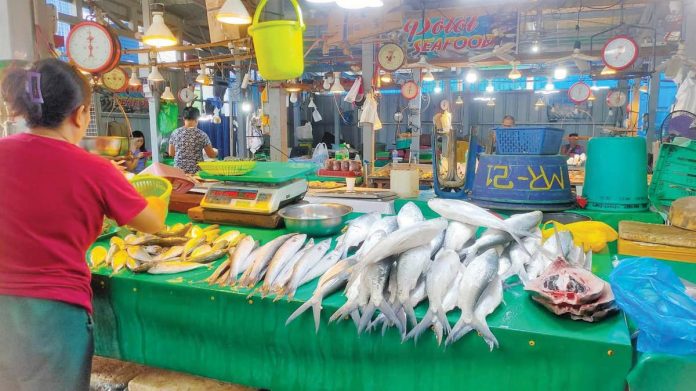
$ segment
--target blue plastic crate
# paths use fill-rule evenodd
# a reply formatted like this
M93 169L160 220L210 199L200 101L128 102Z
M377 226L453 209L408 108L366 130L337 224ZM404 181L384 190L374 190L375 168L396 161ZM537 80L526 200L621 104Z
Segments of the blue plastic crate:
M520 127L504 128L495 128L496 136L496 154L509 155L555 155L559 153L565 131L563 129L544 127Z

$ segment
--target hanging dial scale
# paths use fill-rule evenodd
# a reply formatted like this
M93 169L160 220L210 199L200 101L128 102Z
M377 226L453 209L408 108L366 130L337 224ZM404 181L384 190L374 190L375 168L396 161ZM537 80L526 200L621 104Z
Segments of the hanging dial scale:
M68 35L66 45L68 58L79 68L87 72L94 74L107 72L116 67L120 59L120 43L108 29L100 24L92 21L83 21L73 26Z

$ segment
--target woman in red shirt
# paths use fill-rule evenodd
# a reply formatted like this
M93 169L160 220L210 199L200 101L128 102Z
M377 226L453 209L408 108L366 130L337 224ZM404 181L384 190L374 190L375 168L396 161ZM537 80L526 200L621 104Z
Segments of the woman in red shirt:
M28 131L0 140L0 268L0 390L88 390L93 350L91 323L91 274L85 260L86 251L100 233L104 216L147 233L155 233L163 228L165 204L157 198L143 199L116 168L107 160L88 153L76 145L83 137L90 120L91 91L86 80L76 69L61 61L51 59L37 62L28 69L9 69L2 82L1 93L11 115L25 119Z

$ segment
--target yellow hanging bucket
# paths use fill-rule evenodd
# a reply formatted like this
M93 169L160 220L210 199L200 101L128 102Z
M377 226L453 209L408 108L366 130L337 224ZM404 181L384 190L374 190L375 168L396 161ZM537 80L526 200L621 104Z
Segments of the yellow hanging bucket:
M259 71L265 80L286 80L300 77L304 70L303 33L306 27L303 21L301 10L296 0L290 0L299 20L280 20L259 22L259 18L268 0L262 0L258 6L255 13L252 26L249 27L248 32L252 37Z

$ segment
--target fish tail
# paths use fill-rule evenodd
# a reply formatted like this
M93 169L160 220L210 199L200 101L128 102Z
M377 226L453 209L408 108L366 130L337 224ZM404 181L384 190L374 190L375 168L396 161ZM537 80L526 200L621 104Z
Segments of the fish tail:
M249 299L258 291L262 289L262 287L261 287L254 289L250 292L246 298Z
M438 319L433 326L434 332L435 333L438 346L441 346L442 341L443 337L443 333L444 329L442 324Z
M356 307L352 304L353 303L348 301L333 313L329 319L329 323L339 320L346 314L353 311Z
M408 304L404 304L403 309L409 320L414 327L418 324L417 320L413 306L409 303Z
M416 344L420 335L432 324L433 318L433 313L430 309L428 311L421 321L407 334L405 338L402 338L402 342L409 339L413 338Z
M455 342L464 335L469 332L472 328L462 315L455 324L453 328L449 331L448 336L445 342L447 346L448 345Z
M289 316L286 322L286 326L290 323L300 315L305 312L308 308L312 306L315 299L313 298L309 298L311 299L304 303L296 310Z
M473 329L480 333L482 337L489 347L490 351L499 346L498 342L496 338L488 326L485 320L481 320L475 319L471 325Z
M447 332L448 334L450 333L452 329L448 319L446 313L442 307L441 307L436 310L436 314L437 318L441 325Z
M397 327L402 335L405 331L404 326L390 305L386 301L382 301L378 307L381 312L385 314L388 319Z
M373 315L375 310L375 306L373 302L371 301L370 301L364 310L358 327L358 334L361 334L365 329L372 319L372 315Z
M386 333L387 328L388 329L390 325L388 321L386 321L386 320L382 322L382 329L381 334L383 337Z
M352 311L350 315L357 329L360 321L360 314L359 310L355 309L357 310Z
M275 292L275 297L272 302L276 302L282 299L285 295L285 288L281 288Z
M312 306L313 315L315 326L315 333L319 333L318 332L320 325L320 315L322 307L321 305L321 301L317 300Z

